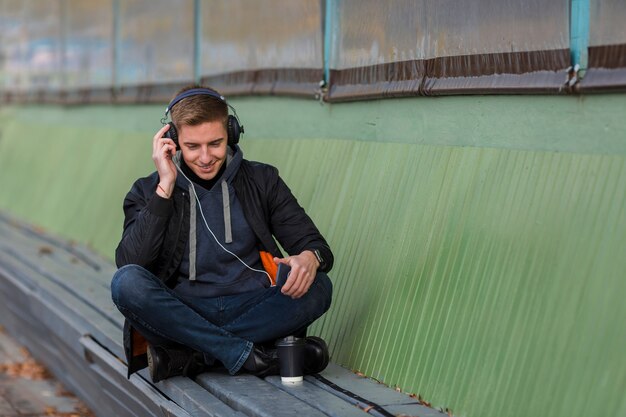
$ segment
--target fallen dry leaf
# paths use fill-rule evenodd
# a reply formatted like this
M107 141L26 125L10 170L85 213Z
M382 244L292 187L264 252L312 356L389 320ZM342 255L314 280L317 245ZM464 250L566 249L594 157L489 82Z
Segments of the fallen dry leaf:
M432 408L432 404L429 402L423 399L421 395L418 395L418 399L419 403L425 406L430 407Z
M43 246L39 247L39 252L38 250L39 255L47 255L52 254L53 250L51 247L47 246Z
M33 380L41 380L50 379L51 375L47 369L33 360L32 359L22 362L3 364L0 365L0 372L4 373L9 376L23 378Z
M11 377L16 377L34 380L38 380L51 379L52 377L49 371L45 367L38 363L31 357L29 352L24 348L20 348L20 351L24 358L24 360L20 362L16 362L0 364L0 373L3 373Z

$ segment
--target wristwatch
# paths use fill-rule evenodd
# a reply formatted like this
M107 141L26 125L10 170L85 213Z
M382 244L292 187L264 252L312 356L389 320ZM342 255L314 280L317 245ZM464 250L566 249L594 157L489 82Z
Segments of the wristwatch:
M321 255L320 251L316 249L314 249L313 252L318 261L320 265L320 268L323 268L325 264L323 257Z

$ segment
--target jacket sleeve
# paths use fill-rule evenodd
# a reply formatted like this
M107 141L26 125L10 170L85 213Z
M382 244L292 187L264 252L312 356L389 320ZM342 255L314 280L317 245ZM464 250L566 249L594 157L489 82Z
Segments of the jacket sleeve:
M290 189L278 174L278 170L275 169L271 177L269 193L271 231L283 248L290 254L298 254L305 250L319 250L324 262L320 270L326 272L331 271L334 261L333 254L328 244L312 220L300 205Z
M171 199L164 199L156 194L156 182L152 188L153 179L149 177L136 181L124 200L123 207L125 217L123 234L115 253L116 264L118 268L128 264L136 264L149 269L159 255L169 220L173 211L173 203Z

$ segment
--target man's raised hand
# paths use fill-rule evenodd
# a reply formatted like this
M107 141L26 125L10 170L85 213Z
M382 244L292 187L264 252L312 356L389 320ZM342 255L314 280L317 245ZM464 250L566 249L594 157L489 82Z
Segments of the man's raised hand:
M153 147L152 158L158 173L160 181L156 191L161 197L168 198L171 196L177 175L176 167L172 159L176 152L176 146L172 139L162 137L171 125L167 124L157 132L153 138Z

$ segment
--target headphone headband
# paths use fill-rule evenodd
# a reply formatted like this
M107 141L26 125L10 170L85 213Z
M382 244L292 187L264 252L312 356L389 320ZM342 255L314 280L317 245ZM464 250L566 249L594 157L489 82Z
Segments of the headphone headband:
M214 98L223 102L232 109L232 106L229 105L223 96L219 94L212 90L204 88L193 88L182 93L176 96L168 105L165 112L166 117L174 106L180 101L188 97L196 95L208 95Z
M236 111L226 100L223 96L213 90L206 88L192 88L176 96L168 105L165 111L165 115L161 120L162 124L165 124L169 113L176 104L185 98L196 95L207 95L224 103L227 107L231 109L234 115L228 115L226 124L228 137L228 144L232 146L236 145L239 141L240 136L244 131L244 127L240 123ZM178 150L178 134L176 128L172 122L170 122L170 128L168 132L166 132L165 136L171 138L175 142Z

